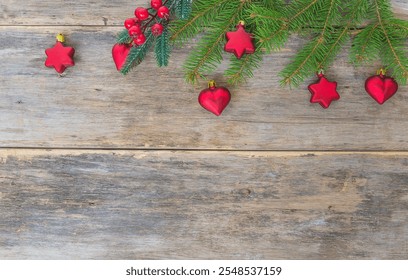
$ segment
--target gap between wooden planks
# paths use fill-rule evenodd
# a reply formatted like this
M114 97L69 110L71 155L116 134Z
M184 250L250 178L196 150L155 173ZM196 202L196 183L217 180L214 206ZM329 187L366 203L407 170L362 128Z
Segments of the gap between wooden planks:
M408 157L408 151L387 151L383 150L375 151L347 150L331 150L327 151L311 150L294 150L290 151L280 150L234 150L206 149L195 150L193 149L116 149L109 148L105 149L97 148L93 149L81 148L73 148L69 149L65 148L51 148L29 147L18 148L12 147L0 147L0 157L14 156L19 157L31 157L47 155L56 156L90 154L112 154L116 155L137 154L161 153L166 154L175 154L179 153L212 155L210 154L230 154L246 156L251 155L255 156L288 157L321 156L364 155L371 156L375 156L394 157L392 156Z

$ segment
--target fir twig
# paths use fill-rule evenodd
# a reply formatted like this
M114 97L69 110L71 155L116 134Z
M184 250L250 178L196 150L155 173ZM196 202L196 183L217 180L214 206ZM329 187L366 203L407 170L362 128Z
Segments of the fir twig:
M305 1L298 0L294 1L282 11L283 16L281 21L277 25L273 26L268 25L268 23L261 25L256 34L259 39L260 47L267 52L278 50L285 44L288 38L290 30L298 30L304 27L310 19L310 13L318 9L319 0L313 0L309 3L305 3Z
M185 20L189 18L192 11L192 0L179 0L181 1L177 1L175 8L177 18L181 20Z
M135 46L132 47L127 57L127 59L124 65L121 69L121 73L126 75L133 67L141 63L152 45L154 41L154 35L149 31L148 30L145 43L142 45L137 47Z
M362 22L365 14L366 14L369 7L367 0L358 0L351 5L346 2L344 7L343 9L348 12L347 21L342 31L338 32L340 30L336 30L332 33L334 34L333 38L337 38L331 45L326 54L322 59L319 64L318 69L324 69L328 67L328 66L334 59L340 50L342 45L344 44L350 32L350 29L354 29L356 25Z
M373 4L369 13L372 22L356 35L353 41L353 45L351 51L351 59L356 65L360 64L370 62L380 58L384 66L388 70L392 70L392 74L395 79L402 84L406 84L408 77L408 59L405 45L408 34L408 22L397 19L393 15L389 1L381 0L373 0Z
M404 38L408 37L408 22L406 21L401 20L397 19L393 19L389 21L388 20L387 24L394 27L395 28L399 29L401 32L400 36Z
M120 33L119 32L116 39L117 43L122 44L126 44L130 42L131 42L131 38L130 37L127 29L122 30Z
M187 22L183 20L177 20L171 24L172 35L170 38L170 40L181 44L191 39L201 32L205 27L212 23L218 14L220 7L225 4L232 0L194 0L193 3L193 8L194 12L191 14L190 18Z
M222 60L222 52L223 48L222 45L225 39L225 34L233 24L238 24L239 18L246 1L234 0L226 4L224 7L220 8L220 15L217 19L217 22L212 23L209 27L209 33L202 38L202 43L190 54L185 63L184 66L186 70L186 80L191 83L196 83L198 78L203 78L205 73L213 71ZM223 10L227 12L222 13Z
M169 33L167 28L165 28L160 36L158 36L156 41L155 48L155 56L157 63L159 67L167 66L169 61L170 53L169 37Z
M381 43L379 39L381 38L381 34L379 31L379 23L371 24L366 27L355 37L353 41L353 45L351 51L351 61L357 64L360 64L364 62L369 62L375 60L379 54L381 47Z
M408 63L408 59L404 58L404 54L400 46L398 46L398 42L392 42L396 40L391 40L392 35L390 33L393 33L387 29L383 20L383 14L389 12L389 8L384 2L381 10L379 3L380 0L374 0L378 22L384 34L387 43L389 48L388 50L393 54L391 59L387 54L387 48L382 54L382 60L387 64L389 64L388 68L395 68L393 72L396 72L395 77L400 83L406 84L408 77L408 72L407 67ZM386 7L384 10L384 6Z
M245 20L247 29L255 36L256 50L255 54L245 56L239 60L232 56L229 67L224 73L230 83L234 84L242 82L253 76L253 71L261 63L263 55L282 48L291 34L309 34L311 39L297 54L292 61L280 74L283 78L282 84L298 85L307 77L322 68L327 68L332 62L351 36L353 41L350 53L351 61L358 64L380 58L386 69L392 70L392 76L399 82L406 83L408 78L408 60L406 50L406 45L408 34L408 21L395 18L391 9L390 0L279 0L167 0L165 3L179 20L170 20L169 29L156 40L155 56L159 66L168 65L170 49L168 41L179 46L205 31L204 35L200 37L197 45L188 57L184 64L187 80L194 83L199 78L216 70L223 59L225 38L225 33L233 28L239 20ZM134 66L141 62L155 41L150 34L144 46L132 48L122 72L126 73ZM117 42L123 44L130 43L132 39L128 34L126 29L118 34Z
M259 52L255 52L254 54L248 55L238 60L235 56L231 56L231 62L229 67L224 74L227 78L227 83L234 85L241 83L245 81L249 78L253 78L253 70L259 67L260 63L262 60L262 54Z
M306 77L314 72L319 71L319 66L329 52L329 49L326 47L327 43L333 41L333 36L327 31L332 24L337 22L338 18L333 14L342 2L339 0L330 0L328 7L323 6L322 10L318 11L320 15L325 13L324 24L320 33L319 36L314 39L301 50L294 59L280 74L283 78L282 85L291 85L298 86Z

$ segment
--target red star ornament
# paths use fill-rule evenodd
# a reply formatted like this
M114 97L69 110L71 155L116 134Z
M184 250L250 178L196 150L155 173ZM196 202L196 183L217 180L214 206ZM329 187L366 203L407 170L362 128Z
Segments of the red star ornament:
M319 103L323 108L327 109L330 105L332 101L339 100L340 96L336 90L337 86L337 82L332 82L328 81L324 75L324 74L321 73L317 75L319 79L318 82L310 85L308 87L309 90L312 95L310 101L312 103Z
M46 52L47 58L44 65L47 67L53 67L58 73L62 74L66 68L75 65L73 58L75 51L75 49L71 47L67 47L63 46L64 38L60 33L57 37L57 41L55 45L51 48L46 49L45 54Z
M227 40L228 40L224 48L226 52L234 53L237 58L240 59L243 55L244 54L251 54L255 52L255 47L253 41L252 34L246 32L244 26L244 24L240 22L237 26L237 30L233 32L227 32L226 35Z

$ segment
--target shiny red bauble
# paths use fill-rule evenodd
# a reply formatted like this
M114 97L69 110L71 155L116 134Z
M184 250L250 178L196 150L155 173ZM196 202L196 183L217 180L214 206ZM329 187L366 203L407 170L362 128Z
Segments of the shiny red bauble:
M163 25L159 23L157 23L155 24L151 27L152 34L155 36L158 36L162 34L163 32Z
M161 6L157 11L157 15L159 18L163 18L167 19L169 16L169 9L165 6Z
M147 9L142 7L137 7L135 11L135 15L139 20L143 21L147 19L148 19L149 15L149 13Z
M139 46L143 45L146 41L146 38L144 34L142 33L141 33L132 41L136 44L135 45Z
M152 8L157 10L158 9L163 5L162 0L151 0L151 6Z
M133 18L129 18L125 20L124 24L125 28L129 30L130 28L138 23L138 19Z
M112 49L112 57L115 63L117 70L120 71L120 70L123 66L125 64L126 60L131 48L131 45L127 44L115 44Z
M396 81L392 77L386 76L383 71L379 71L379 74L370 77L366 80L365 85L365 90L374 100L380 104L382 104L389 99L396 93L398 89L398 85Z
M199 95L198 100L201 106L205 109L211 112L217 116L219 116L227 106L231 99L231 95L228 89L224 87L216 87L215 82L210 80L208 88L203 90Z
M135 37L142 33L141 27L140 24L135 24L137 25L132 26L128 31L130 37Z

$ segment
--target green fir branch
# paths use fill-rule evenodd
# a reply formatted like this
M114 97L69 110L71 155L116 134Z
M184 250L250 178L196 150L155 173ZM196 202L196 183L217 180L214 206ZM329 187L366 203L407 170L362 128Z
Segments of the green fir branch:
M146 42L142 45L137 47L135 46L132 47L127 57L126 61L124 65L121 69L121 73L125 75L128 74L131 69L142 62L146 56L146 55L150 49L154 41L154 35L149 31L148 30L146 38Z
M320 61L319 65L318 65L317 69L327 69L331 63L332 63L339 52L341 51L342 47L349 37L348 35L349 31L349 29L347 25L341 32L333 33L333 38L334 42L329 45L330 47L326 53Z
M309 1L301 0L297 0L283 8L280 12L282 16L278 15L282 20L275 21L265 20L262 22L257 20L258 27L255 33L260 45L260 48L268 53L278 50L285 44L291 31L298 30L310 25L309 23L311 19L311 14L318 10L322 1L316 0ZM259 13L254 12L251 17L256 18ZM264 8L264 13L270 13L269 9Z
M232 55L229 67L224 73L226 77L229 84L236 85L246 81L247 79L252 78L254 74L252 71L259 67L262 60L262 55L260 52L256 52L250 55L245 55L243 58L239 59Z
M391 71L394 78L401 84L406 84L408 77L408 59L406 49L406 43L408 35L408 22L403 20L397 19L393 15L389 1L381 0L373 0L373 5L371 5L370 10L367 14L371 20L371 23L355 36L350 53L351 61L357 65L365 63L371 63L380 58L384 68Z
M165 28L160 36L157 37L155 47L155 56L157 63L159 67L168 66L171 49L169 43L169 33L167 28Z
M287 18L285 18L283 14L277 10L269 8L265 6L257 5L252 5L249 9L249 13L251 20L258 24L267 24L274 23L274 21L283 21L287 22Z
M367 26L360 32L354 38L352 47L350 53L350 57L352 62L357 65L374 61L374 60L378 59L380 51L382 48L383 43L382 40L382 33L380 29L379 23L374 23Z
M126 44L130 43L132 39L131 38L129 35L128 31L129 30L125 29L123 30L119 33L118 34L116 39L117 43L122 44Z
M192 10L192 0L178 0L175 6L175 10L177 18L181 20L186 20L190 17Z
M325 16L321 18L317 17L317 21L320 21L324 23L321 30L320 34L316 37L301 50L300 50L291 63L282 70L280 76L284 79L281 81L282 85L291 85L298 86L304 79L320 70L320 66L322 65L322 61L327 61L327 58L330 53L330 49L335 50L337 45L336 42L339 38L334 37L332 28L333 24L337 24L340 18L338 13L336 14L341 4L341 0L325 0L323 4L316 13L320 16ZM333 45L332 49L327 46Z
M370 1L364 0L355 0L353 1L344 1L344 7L342 10L346 12L346 16L345 21L346 19L346 27L351 28L357 28L357 24L358 25L362 24L366 17L366 16L370 9Z
M170 7L171 12L178 20L170 20L169 25L165 27L165 32L155 40L150 31L147 35L147 42L139 47L133 47L121 72L125 74L134 66L140 63L154 44L155 57L159 66L165 66L169 63L170 44L179 46L199 36L198 42L183 65L187 81L194 83L199 78L214 72L224 59L225 33L234 29L239 20L245 20L247 31L253 34L256 45L256 52L238 59L231 55L230 65L224 73L230 84L238 84L252 77L256 68L261 64L263 55L282 48L291 34L306 35L310 38L308 43L296 54L292 61L280 74L283 79L282 84L297 86L306 78L320 69L329 67L348 40L352 37L352 44L350 52L350 60L357 65L379 59L398 82L405 84L408 79L408 62L407 53L408 21L395 18L391 8L390 0L277 0L167 0L166 5ZM126 29L118 34L117 42L124 44L132 42Z
M342 8L343 11L347 11L346 23L342 31L336 28L333 32L333 40L326 54L322 59L319 64L318 69L326 69L332 63L339 52L341 51L342 47L346 42L349 37L350 30L357 28L357 25L362 23L364 17L368 11L369 7L367 0L358 0L354 2L347 1L343 2L344 6Z
M407 38L408 36L408 21L401 20L399 19L394 18L387 21L387 25L393 27L393 29L395 29L397 33L396 34L399 38L403 40Z
M209 25L208 29L209 29L208 33L203 36L199 45L191 52L184 65L186 72L185 76L187 81L194 84L199 78L203 78L205 74L212 73L222 61L223 47L225 40L225 33L230 30L231 26L236 25L239 21L242 10L245 4L245 2L241 0L231 0L219 10L226 12L220 14L216 21Z
M170 25L172 35L170 40L179 45L181 45L190 40L196 36L205 29L206 26L208 26L214 22L218 22L217 16L219 15L220 11L224 5L228 4L232 0L193 0L193 11L190 17L187 21L183 20L179 20L173 21Z
M284 0L262 0L258 1L254 1L254 4L257 5L259 1L259 4L269 9L277 11L280 9L282 9L283 6L286 5L286 1Z
M381 59L386 66L387 70L389 68L393 69L394 77L397 81L403 84L407 84L408 74L408 58L406 57L402 42L399 40L395 40L396 36L392 36L395 30L390 30L387 26L383 19L392 18L393 16L389 2L382 0L374 0L378 22L383 32L388 48L384 48L384 49L380 54Z

